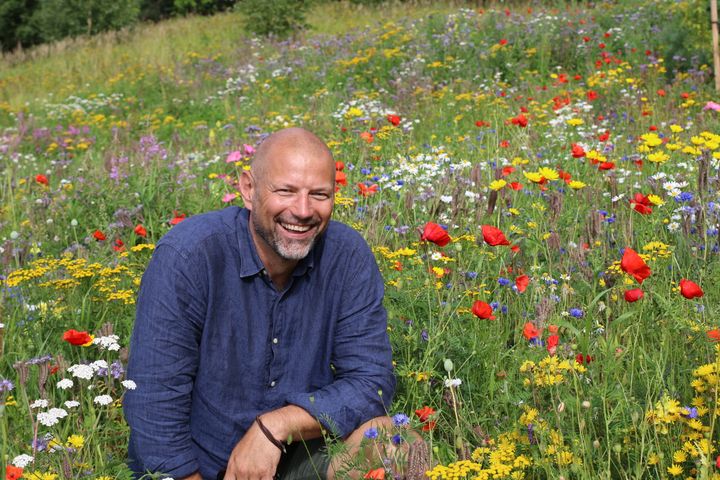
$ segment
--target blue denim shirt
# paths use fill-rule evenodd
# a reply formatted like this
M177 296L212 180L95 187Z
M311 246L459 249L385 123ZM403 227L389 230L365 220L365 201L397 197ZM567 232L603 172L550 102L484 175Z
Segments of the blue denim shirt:
M298 264L284 292L276 290L264 270L248 230L248 210L233 207L195 216L176 225L160 240L142 280L137 306L137 316L131 340L128 378L135 381L138 389L125 393L124 412L131 430L129 452L131 468L137 472L160 472L178 478L200 471L203 478L214 478L218 471L225 468L229 455L257 415L290 404L304 408L334 434L344 437L370 418L386 414L395 386L383 299L383 282L372 252L357 231L333 221L308 256Z

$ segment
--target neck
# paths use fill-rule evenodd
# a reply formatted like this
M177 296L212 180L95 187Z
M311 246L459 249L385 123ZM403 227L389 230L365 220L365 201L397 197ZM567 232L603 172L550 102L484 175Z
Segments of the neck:
M290 260L280 256L251 228L250 230L252 239L259 257L266 271L276 288L280 291L284 290L292 273L300 260Z

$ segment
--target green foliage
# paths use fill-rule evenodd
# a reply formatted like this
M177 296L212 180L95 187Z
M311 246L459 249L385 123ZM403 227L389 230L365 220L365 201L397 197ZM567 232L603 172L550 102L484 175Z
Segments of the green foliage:
M41 0L39 6L30 19L30 26L40 33L43 42L56 41L68 36L91 35L110 30L118 29L132 24L136 21L139 10L139 0Z
M307 27L305 16L312 0L278 0L270 2L262 0L242 0L238 5L239 10L245 15L244 25L247 30L258 35L267 36L271 35L284 38Z
M660 11L665 21L660 22L657 26L660 40L660 53L666 60L669 80L678 72L682 72L711 62L712 51L710 6L708 0L683 0L675 2L662 2Z

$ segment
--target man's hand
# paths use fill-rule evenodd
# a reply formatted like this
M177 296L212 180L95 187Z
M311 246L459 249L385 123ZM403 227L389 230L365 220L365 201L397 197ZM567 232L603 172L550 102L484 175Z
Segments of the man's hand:
M270 441L260 429L257 424L253 423L231 453L224 479L229 480L272 480L278 466L281 454L280 449Z

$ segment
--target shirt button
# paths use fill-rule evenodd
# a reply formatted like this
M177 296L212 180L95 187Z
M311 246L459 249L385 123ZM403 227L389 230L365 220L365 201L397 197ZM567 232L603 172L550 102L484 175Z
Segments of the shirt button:
M272 342L274 343L272 344L276 344L278 343L278 339L277 338L273 338Z
M270 387L274 387L276 384L275 380L274 382L273 380L270 384Z

